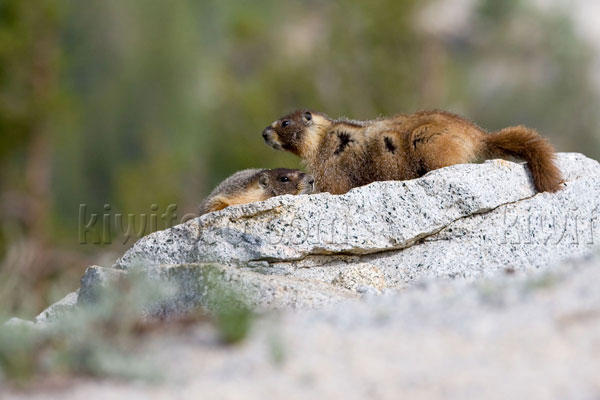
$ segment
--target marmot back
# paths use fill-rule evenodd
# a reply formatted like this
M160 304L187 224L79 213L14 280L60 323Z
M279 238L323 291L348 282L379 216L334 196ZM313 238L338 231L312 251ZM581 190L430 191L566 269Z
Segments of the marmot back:
M265 142L274 148L290 151L303 159L309 170L315 177L317 189L335 194L345 193L352 188L376 181L414 179L432 170L456 164L478 162L494 157L515 157L527 161L537 190L553 192L559 189L562 180L560 172L554 162L554 148L534 130L521 126L512 127L490 134L471 122L459 116L444 111L428 111L367 121L357 121L344 119L334 120L321 113L299 110L273 122L262 133Z
M310 175L298 170L280 168L276 169L248 169L236 172L218 185L200 205L200 215L233 205L265 200L271 197L287 194L311 194L314 190L314 178Z

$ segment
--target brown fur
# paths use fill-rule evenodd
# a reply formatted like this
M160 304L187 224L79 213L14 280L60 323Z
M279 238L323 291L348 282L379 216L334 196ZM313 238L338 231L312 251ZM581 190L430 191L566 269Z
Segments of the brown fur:
M426 111L370 121L333 120L321 113L299 110L274 122L263 131L264 140L274 148L287 150L301 157L314 177L319 190L337 194L345 193L352 188L381 180L403 180L416 178L432 170L456 164L477 162L494 157L516 157L525 160L530 167L535 187L540 191L554 192L560 188L561 174L554 162L554 148L534 130L521 126L512 127L490 134L471 122L459 116L444 111Z
M276 169L250 169L239 171L228 178L218 185L203 202L200 206L200 213L203 214L210 212L217 211L232 205L241 204L265 200L271 197L287 194L308 194L314 192L314 179L311 175L303 173L302 171L282 168Z

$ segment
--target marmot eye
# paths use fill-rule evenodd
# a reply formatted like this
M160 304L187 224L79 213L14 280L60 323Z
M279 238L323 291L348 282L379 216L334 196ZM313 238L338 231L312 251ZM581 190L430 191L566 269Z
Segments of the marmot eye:
M283 122L282 120L281 127L283 127L284 128L288 126L290 122L289 120L284 120Z
M289 178L285 176L283 176L278 179L282 182L288 182L289 180Z
M304 114L304 118L308 121L310 121L312 118L312 116L310 112L305 112Z

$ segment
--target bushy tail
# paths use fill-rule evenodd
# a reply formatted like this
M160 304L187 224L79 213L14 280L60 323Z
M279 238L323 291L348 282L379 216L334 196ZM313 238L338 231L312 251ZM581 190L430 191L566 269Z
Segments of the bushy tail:
M555 151L551 144L534 130L523 126L515 126L506 128L491 134L485 135L486 151L487 158L501 157L515 157L525 160L528 164L532 174L534 183L538 191L543 192L554 192L558 190L562 181L561 173L554 161Z

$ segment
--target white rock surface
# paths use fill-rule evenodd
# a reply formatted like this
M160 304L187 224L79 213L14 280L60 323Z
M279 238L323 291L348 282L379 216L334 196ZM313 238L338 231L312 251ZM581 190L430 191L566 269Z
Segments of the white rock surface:
M399 292L391 292L362 301L351 301L317 310L280 314L263 319L243 344L232 348L221 346L213 329L206 325L200 325L183 335L162 336L144 347L143 352L163 375L162 383L133 383L106 381L81 381L67 388L50 392L5 392L6 399L149 399L176 398L263 399L267 398L424 399L595 399L600 397L600 289L600 256L589 259L550 267L524 275L510 274L469 283L463 280L446 281L424 284Z
M159 386L90 381L83 382L59 394L62 399L89 398L139 399L172 397L193 398L419 398L428 399L495 398L586 399L600 398L600 289L600 255L600 164L579 154L560 154L557 159L566 183L559 193L535 193L525 165L500 160L440 169L418 179L402 182L377 182L339 196L327 194L276 197L263 202L231 207L141 239L117 261L115 268L89 267L82 279L81 288L41 314L36 321L45 322L82 302L94 302L99 289L136 270L157 282L177 288L172 297L151 310L163 313L180 312L208 302L211 278L244 293L248 302L260 311L279 310L277 314L265 314L249 338L237 347L222 347L213 328L205 323L182 335L164 335L145 345L145 351L167 376ZM52 398L57 394L27 393L27 398ZM19 393L0 391L10 398L24 398Z
M357 293L318 281L295 279L287 276L265 275L250 270L216 264L180 264L178 265L162 265L146 267L142 272L152 280L160 282L174 290L157 306L152 307L154 312L159 314L182 313L200 305L205 305L211 296L209 292L211 285L218 283L222 289L231 289L242 295L247 304L258 311L274 309L316 308L357 297ZM87 269L83 277L79 297L81 301L93 301L98 288L107 286L127 272L110 268L92 266Z
M222 279L251 293L248 301L260 308L306 308L317 307L357 295L381 292L384 288L399 289L424 280L441 278L473 280L481 276L491 276L506 270L519 272L535 269L588 253L600 243L600 164L579 154L561 153L557 159L565 179L564 188L557 193L534 193L526 165L499 160L478 164L459 165L434 171L421 178L403 182L377 182L339 196L327 194L276 197L263 202L232 207L144 237L122 256L114 268L91 267L85 272L79 292L52 306L37 318L42 322L73 303L93 300L95 291L132 268L142 268L150 278L176 283L182 294L164 307L164 311L182 311L204 303L206 262L216 263Z
M535 193L524 165L499 160L478 164L459 165L431 172L422 178L408 181L377 182L355 189L343 195L320 194L297 196L281 196L261 202L227 208L219 212L211 213L171 229L151 234L137 242L117 263L122 266L168 263L209 262L285 261L301 259L309 255L340 253L365 254L408 247L420 239L435 233L457 219L491 210L501 205L532 197ZM561 158L561 166L567 170L572 163L567 155Z
M565 187L556 194L543 193L535 194L525 165L499 160L478 164L458 165L434 171L419 179L401 182L377 182L338 196L327 194L276 197L262 202L227 208L167 230L154 233L138 241L116 264L124 268L140 264L215 262L242 265L258 265L261 273L284 274L300 278L330 282L347 266L359 262L372 263L384 272L387 287L402 287L415 279L435 277L474 277L506 268L522 270L586 253L600 243L598 216L600 209L600 165L595 161L575 153L560 153L558 162L565 178Z
M64 314L69 312L77 305L79 296L79 290L68 294L62 299L52 305L46 309L35 318L35 323L43 324L55 321L60 318Z
M363 263L358 263L346 268L342 269L336 278L333 279L332 284L352 290L359 291L363 288L368 288L370 287L378 291L382 291L386 286L384 275L379 268L371 264Z

